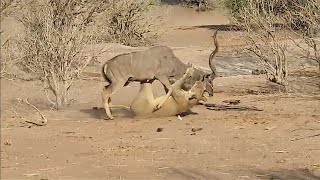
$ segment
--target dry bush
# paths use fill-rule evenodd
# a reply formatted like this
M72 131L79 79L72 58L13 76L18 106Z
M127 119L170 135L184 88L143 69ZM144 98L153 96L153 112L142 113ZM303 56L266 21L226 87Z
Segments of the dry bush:
M216 8L218 6L219 2L216 0L177 0L179 4L185 5L189 7L193 7L195 6L197 7L197 11L201 11L212 10Z
M267 76L270 81L282 85L287 85L286 79L287 81L288 72L286 52L287 48L287 38L285 33L281 33L282 31L281 25L284 23L284 19L274 13L274 1L272 0L267 1L263 0L248 0L246 6L242 7L239 11L239 18L235 20L240 27L245 31L245 36L246 42L248 46L248 50L255 55L262 61L266 71L267 71ZM279 24L276 28L275 24Z
M220 4L220 3L215 0L202 0L202 1L200 0L198 6L198 11L205 11L210 10L208 11L216 9Z
M293 41L304 53L307 58L317 61L320 70L320 41L320 4L318 0L305 0L303 1L291 1L291 8L286 10L284 15L287 21L287 27L297 34L307 45L305 48L300 41L294 40ZM285 8L289 8L286 5Z
M246 0L223 0L223 4L229 9L231 15L238 20L240 20L239 14L243 8L247 6L248 1Z
M143 15L147 12L149 8L152 4L152 1L141 1L139 2L127 0L123 0L121 1L113 1L111 8L107 16L108 34L112 41L131 46L144 45L149 43L150 38L147 37L149 32L152 25L148 22L143 22Z
M12 74L8 74L9 69L16 65L18 58L16 55L16 49L14 49L13 40L11 39L7 39L1 46L1 52L0 50L1 55L0 74L0 78L7 76Z
M5 77L3 76L7 75L8 71L11 67L15 65L16 61L16 57L15 59L14 54L12 51L11 44L11 39L10 37L6 37L6 39L2 36L1 37L1 47L0 55L1 59L0 68L0 78ZM0 13L0 20L1 26L2 28L2 23L4 19L8 17L13 11L14 9L13 7L15 4L14 0L1 0ZM2 35L3 31L1 28L0 33Z
M125 45L132 46L136 46L153 44L157 37L157 32L154 23L155 19L147 19L146 14L156 3L152 0L138 0L140 1L132 0L114 0L111 1L107 11L102 15L105 17L101 17L101 26L99 31L103 32L102 36L106 42L112 42L119 43Z
M0 15L1 13L0 20L2 23L3 19L10 15L12 11L11 12L10 5L11 7L14 3L14 0L1 0L0 3Z
M8 68L12 67L11 66L11 62L9 61L10 57L7 55L9 55L8 51L9 45L9 40L7 40L4 42L2 42L2 36L1 39L1 49L0 54L1 52L0 58L1 56L0 73L0 77L2 78L7 72ZM6 16L7 18L8 11L7 13L8 8L13 2L13 0L1 0L0 13L0 20L1 24L3 20ZM2 34L2 32L4 31L0 30L0 34Z
M293 32L297 34L300 38L297 40L292 39L293 41L300 49L303 53L303 57L305 57L317 61L320 69L320 58L319 47L320 41L319 37L320 29L320 4L319 0L266 0L258 2L260 4L256 8L261 12L266 12L274 16L282 17L283 21L274 22L275 27L278 25L285 26ZM231 13L238 23L244 21L242 15L243 14L242 10L248 8L252 5L251 1L245 0L225 0L225 5L229 8Z
M18 47L20 52L19 63L19 67L25 71L33 74L40 78L46 93L50 92L54 94L56 100L52 100L47 96L49 101L54 104L58 110L68 104L68 91L76 78L78 78L80 73L88 64L92 56L84 56L84 50L85 46L90 43L90 39L86 35L87 28L94 25L93 18L95 14L103 11L107 2L103 0L90 1L82 0L65 0L61 1L53 0L35 0L26 2L24 11L19 18L24 27L25 31L19 40Z

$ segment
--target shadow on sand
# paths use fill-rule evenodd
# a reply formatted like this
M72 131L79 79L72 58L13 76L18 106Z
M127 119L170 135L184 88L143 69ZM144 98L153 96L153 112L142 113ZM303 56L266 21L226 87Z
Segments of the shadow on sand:
M177 168L169 168L168 172L167 170L167 174L166 178L172 180L170 179L181 180L204 180L208 179L213 180L217 180L219 179L215 176L198 170L193 169Z
M313 172L307 169L281 169L277 170L263 170L245 171L249 176L245 176L251 179L250 176L254 176L252 178L252 179L271 180L320 180L320 176L317 175ZM196 170L196 169L174 168L168 168L167 170L167 174L166 178L172 180L170 179L181 180L193 180L197 179L201 180L208 179L212 180L227 179L244 179L239 177L239 175L244 173L242 170L238 171L235 169L232 170L230 174L229 172L227 177L220 174L216 174L215 172L210 172L212 173Z
M178 5L179 3L179 1L177 0L161 0L161 4L175 5Z
M212 104L208 103L209 104L204 104L200 103L199 106L205 106L208 110L223 111L227 111L231 110L236 111L264 111L262 110L252 106L229 105L216 104ZM132 118L136 117L134 115L128 107L123 107L119 106L121 107L112 107L111 110L112 115L116 118L116 117L127 118ZM104 108L93 107L92 109L85 109L79 110L82 112L90 115L92 118L97 119L105 119L106 115ZM182 117L190 115L198 115L198 113L191 111L193 110L189 110L186 112L178 114Z
M257 170L253 172L257 178L258 177L264 180L300 180L320 180L320 176L317 175L312 172L308 169L285 169L281 169L279 170Z
M122 118L132 118L135 116L131 113L130 109L123 107L113 107L112 109L111 107L111 112L114 117L117 118L121 117ZM95 119L105 119L106 115L104 108L93 107L92 109L83 109L79 111L89 114L90 114L91 117Z
M122 118L135 118L134 114L131 111L128 107L113 107L112 109L111 107L111 112L114 117L117 118L121 117ZM82 112L90 115L92 118L97 119L105 119L106 115L104 108L93 107L92 109L85 109L79 110ZM189 111L179 114L182 117L190 115L198 115L198 113L188 110ZM151 118L153 117L149 117L147 118ZM154 117L152 118L156 118L158 117Z
M201 28L212 30L225 31L241 31L241 28L235 25L232 25L229 24L225 25L201 25L197 26L185 27L181 27L177 29L184 30L190 30L194 29Z
M223 111L233 110L234 111L263 111L263 110L256 108L258 107L248 106L232 105L213 104L205 104L205 106L206 106L208 110Z

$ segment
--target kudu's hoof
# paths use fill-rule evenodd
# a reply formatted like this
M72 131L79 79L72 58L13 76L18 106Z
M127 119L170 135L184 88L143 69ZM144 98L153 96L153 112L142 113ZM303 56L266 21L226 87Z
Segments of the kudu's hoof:
M113 120L115 118L111 116L112 117L106 116L102 119L107 120Z
M157 105L153 110L153 112L154 112L160 109L160 108L162 108Z

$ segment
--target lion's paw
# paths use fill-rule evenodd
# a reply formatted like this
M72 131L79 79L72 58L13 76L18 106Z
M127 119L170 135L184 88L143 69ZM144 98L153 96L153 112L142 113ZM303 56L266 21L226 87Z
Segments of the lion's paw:
M192 76L193 72L194 72L194 68L188 68L186 72L187 76L190 76L188 77Z

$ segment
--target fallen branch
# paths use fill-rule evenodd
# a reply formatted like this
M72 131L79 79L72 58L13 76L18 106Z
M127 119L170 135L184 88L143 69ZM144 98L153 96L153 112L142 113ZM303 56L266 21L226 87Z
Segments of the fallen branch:
M232 110L243 111L247 110L256 111L264 111L255 107L242 106L234 105L226 105L210 104L205 104L205 106L206 106L208 110L214 110L218 111L225 110Z
M28 121L26 120L25 122L33 124L39 126L43 126L47 124L47 119L45 117L38 108L29 102L28 99L22 100L21 98L17 98L17 100L26 104L30 106L38 112L42 119L41 123L31 122L33 121Z
M225 100L221 102L226 103L230 105L238 105L240 102L240 100Z

